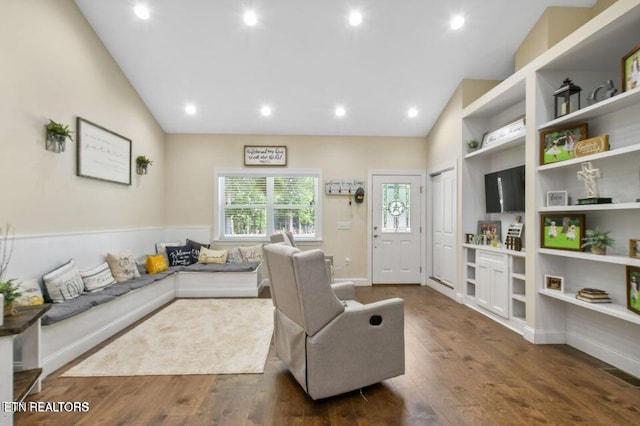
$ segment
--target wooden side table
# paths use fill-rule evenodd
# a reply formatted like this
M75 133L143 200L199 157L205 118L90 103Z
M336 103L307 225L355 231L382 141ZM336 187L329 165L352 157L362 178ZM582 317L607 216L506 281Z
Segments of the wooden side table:
M40 367L40 348L41 328L40 319L44 313L50 309L50 304L36 306L20 307L16 315L4 317L4 322L0 329L0 404L23 401L28 394L39 392L41 387L40 378L42 371ZM22 371L14 372L14 338L22 335ZM13 412L0 407L0 425L13 425Z

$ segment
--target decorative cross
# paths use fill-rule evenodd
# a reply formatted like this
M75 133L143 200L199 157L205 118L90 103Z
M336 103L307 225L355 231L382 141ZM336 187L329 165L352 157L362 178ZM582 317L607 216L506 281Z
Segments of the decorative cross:
M582 170L577 173L577 177L579 181L584 182L588 198L594 198L598 197L597 182L596 180L602 178L602 173L601 175L600 169L593 169L591 162L584 162L581 164Z

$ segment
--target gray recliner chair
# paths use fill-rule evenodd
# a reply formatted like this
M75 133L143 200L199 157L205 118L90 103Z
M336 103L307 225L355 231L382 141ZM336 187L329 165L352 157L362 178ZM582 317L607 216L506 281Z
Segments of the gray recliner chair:
M404 307L402 299L395 298L364 305L352 300L340 301L328 283L324 254L321 250L301 251L297 248L282 244L271 244L264 247L264 255L271 277L271 292L275 307L274 316L274 336L276 353L308 395L315 400L355 390L403 374L405 366L404 351Z

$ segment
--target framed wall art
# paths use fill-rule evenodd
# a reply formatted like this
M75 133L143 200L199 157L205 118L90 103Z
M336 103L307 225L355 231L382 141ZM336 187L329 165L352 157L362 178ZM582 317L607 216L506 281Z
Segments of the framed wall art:
M267 146L245 145L244 148L244 166L287 166L287 146Z
M567 191L548 191L546 194L546 206L550 207L551 206L568 206L568 195Z
M543 131L540 134L540 163L541 165L564 161L575 158L575 143L588 138L588 124L585 123L577 125Z
M541 217L541 246L544 248L568 250L581 251L581 247L585 232L585 214L543 214Z
M77 116L77 175L85 177L127 185L131 185L131 173L132 141L129 139L103 127Z
M564 278L560 276L546 275L544 277L544 288L547 290L553 290L555 291L564 292Z
M640 314L640 268L632 266L626 266L627 292L627 308L637 314Z
M637 45L622 58L622 90L623 92L640 87L640 45Z

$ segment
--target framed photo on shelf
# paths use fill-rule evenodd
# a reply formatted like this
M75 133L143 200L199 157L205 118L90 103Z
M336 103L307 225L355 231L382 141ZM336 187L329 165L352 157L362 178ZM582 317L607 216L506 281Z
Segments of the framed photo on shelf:
M489 221L479 220L478 223L477 233L483 238L482 244L489 244L493 240L501 241L501 221Z
M473 244L474 242L474 234L470 233L465 233L465 240L464 242L468 244Z
M637 45L622 58L622 92L634 89L640 86L640 45Z
M544 275L544 288L547 290L551 290L555 291L564 292L564 278L560 276Z
M541 217L541 246L545 248L566 250L581 251L581 247L585 232L585 214L543 214Z
M640 259L640 239L630 239L630 243L629 256L632 258L636 258Z
M546 206L550 207L551 206L568 206L568 191L548 191L546 194Z
M540 136L540 164L542 165L564 161L575 158L575 143L588 138L588 123L582 123L582 124L566 127L541 131Z
M626 266L627 286L627 308L631 311L640 314L640 268L632 266Z

